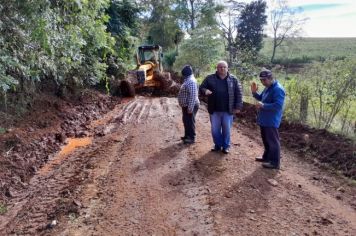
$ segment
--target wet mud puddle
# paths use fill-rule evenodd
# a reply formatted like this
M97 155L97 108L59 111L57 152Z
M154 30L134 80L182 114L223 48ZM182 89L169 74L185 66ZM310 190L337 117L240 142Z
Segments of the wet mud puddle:
M94 137L85 137L83 138L68 138L67 141L68 143L64 146L62 148L60 152L43 166L39 171L38 174L40 175L44 175L46 174L53 169L53 167L59 164L67 158L68 158L69 154L76 150L76 149L80 147L84 147L89 145L92 144L93 138Z

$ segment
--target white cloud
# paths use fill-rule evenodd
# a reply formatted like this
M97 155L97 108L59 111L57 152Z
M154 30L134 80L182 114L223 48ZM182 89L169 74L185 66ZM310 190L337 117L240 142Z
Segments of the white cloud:
M305 32L308 34L305 36L316 37L356 37L356 32L355 28L356 20L356 3L353 1L339 1L335 4L341 4L334 7L312 11L306 11L305 13L310 19L305 26Z
M304 32L302 36L309 37L356 37L356 31L355 27L356 23L356 0L289 0L287 4L291 7L302 7L304 10L302 14L309 18L303 28ZM267 0L267 6L270 6L272 0ZM251 2L251 0L244 0L244 2Z

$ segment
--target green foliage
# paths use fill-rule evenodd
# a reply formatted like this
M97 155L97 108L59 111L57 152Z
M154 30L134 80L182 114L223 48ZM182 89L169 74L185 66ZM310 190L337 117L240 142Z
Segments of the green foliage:
M212 26L217 24L215 17L216 13L222 10L222 8L220 5L216 4L214 0L201 1L199 0L189 0L191 1L183 0L177 0L173 2L175 2L175 6L173 10L173 15L178 21L182 29L189 31L190 30L194 30L195 28L199 28L208 26Z
M0 88L5 91L21 83L25 80L37 81L41 79L54 79L58 84L67 85L69 80L74 81L71 77L76 76L78 84L97 83L106 71L105 58L108 53L113 53L114 40L106 30L105 23L109 20L104 11L108 6L109 0L90 1L84 0L75 1L69 0L57 1L35 0L33 1L25 1L20 4L16 1L8 1L6 5L1 5L0 28L1 32L0 39L0 45L2 49L0 57Z
M156 44L160 45L164 48L173 48L176 44L176 39L182 38L178 36L182 35L182 33L177 23L171 19L163 17L160 21L155 24L152 25L149 31L148 36L148 37L152 43L152 44Z
M257 75L256 72L261 68L256 68L255 62L257 61L257 57L253 51L247 50L238 50L236 53L236 57L232 62L230 66L230 71L234 71L233 72L240 80L244 81L244 80L248 81L255 77Z
M0 215L2 215L6 213L7 211L7 206L0 202Z
M329 60L319 63L314 63L309 67L305 69L303 73L296 75L289 76L282 82L286 90L287 98L285 108L285 115L288 120L303 122L303 117L309 125L319 128L331 129L349 135L354 135L354 128L356 113L355 105L356 103L356 80L354 79L356 75L356 59L346 59L342 61L333 61Z
M172 2L171 0L163 0L161 1L149 1L149 7L151 8L147 15L144 27L142 27L143 36L146 37L147 44L156 44L160 45L164 49L174 48L179 42L182 38L183 32L179 26L178 21L174 16L173 18L174 13L170 6Z
M2 127L0 127L0 134L4 134L6 131L6 129Z
M215 65L218 61L222 59L224 50L223 40L219 36L218 32L211 28L208 27L204 28L199 28L193 31L191 35L190 39L186 39L181 45L179 55L178 55L174 64L174 68L178 71L186 64L191 64L194 68L197 76L199 76L201 71L210 71L211 65Z
M170 51L165 53L164 56L163 61L164 63L164 67L168 69L169 70L173 69L173 66L176 60L176 58L178 54L176 50L170 50Z
M311 101L314 108L314 116L317 123L317 127L330 128L331 125L335 117L348 102L356 99L355 89L356 91L356 82L355 78L356 74L356 60L345 60L341 61L328 61L321 63L315 63L311 68L309 74L312 84L311 88L312 92L316 97Z
M216 3L212 0L209 0L205 2L200 11L201 12L201 16L199 21L197 27L216 26L218 24L216 20L216 14L222 11L223 11L223 6Z
M242 11L239 17L239 22L237 26L237 48L244 50L248 50L253 52L255 55L262 48L263 34L263 26L267 23L266 19L267 17L265 13L266 9L266 2L261 0L257 0L250 3L245 6Z
M326 60L342 60L348 58L356 58L356 38L302 38L298 39L289 39L282 45L277 53L274 61L278 64L303 63L309 63L313 61L317 61L322 62ZM269 58L272 53L273 47L272 38L265 38L263 42L264 45L260 52L261 56L265 58Z
M292 75L288 77L283 81L282 82L284 86L287 96L286 95L285 110L284 115L287 120L297 122L301 122L300 117L300 101L302 94L306 95L310 95L310 91L309 84L308 80L303 77L303 75L299 74L297 75Z
M139 34L139 15L142 9L137 6L134 2L126 0L120 1L112 1L107 13L111 17L107 24L108 28L107 30L111 33L116 40L115 51L115 55L125 61L130 61L135 50L136 50L135 43Z
M110 17L110 19L108 22L108 31L115 35L120 35L120 37L125 36L126 32L130 32L136 35L138 27L138 17L141 9L131 1L125 0L120 1L111 1L110 7L108 8L107 13Z

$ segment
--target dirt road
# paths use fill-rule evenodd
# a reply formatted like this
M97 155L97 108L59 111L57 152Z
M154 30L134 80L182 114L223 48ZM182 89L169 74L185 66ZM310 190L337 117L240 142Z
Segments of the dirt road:
M312 166L302 162L292 153L284 149L283 154L281 171L262 169L259 163L254 162L254 158L262 153L258 130L252 130L236 123L232 133L232 147L229 155L209 151L212 146L209 119L206 109L202 106L197 115L197 142L192 145L181 144L180 137L183 133L180 110L175 98L152 98L136 97L135 99L122 103L100 120L91 124L89 138L72 141L83 146L73 150L63 151L55 157L34 176L28 185L26 193L13 198L13 205L5 215L0 216L0 235L7 235L356 235L356 210L355 187L346 184L344 180L331 176Z

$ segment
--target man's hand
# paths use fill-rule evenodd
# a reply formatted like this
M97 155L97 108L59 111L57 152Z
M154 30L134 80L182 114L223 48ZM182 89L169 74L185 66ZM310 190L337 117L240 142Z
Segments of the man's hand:
M207 95L207 96L212 94L212 90L211 92L208 88L207 90L206 88L205 95Z
M262 108L263 107L263 103L261 102L259 102L255 105L258 110Z
M234 114L236 114L236 115L242 112L240 111L242 110L236 109L234 110Z
M254 82L252 82L251 85L251 91L252 93L256 93L258 90L258 85Z

